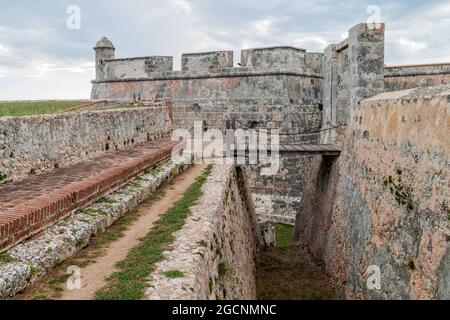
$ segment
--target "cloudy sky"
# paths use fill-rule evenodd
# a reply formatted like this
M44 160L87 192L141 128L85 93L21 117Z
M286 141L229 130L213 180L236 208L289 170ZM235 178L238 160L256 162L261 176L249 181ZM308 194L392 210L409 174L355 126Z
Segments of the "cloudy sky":
M386 64L450 62L450 2L446 0L424 1L380 1L342 0L338 1L318 0L103 0L68 0L0 0L0 100L90 98L90 80L94 78L94 52L92 48L101 36L107 36L115 43L117 57L126 57L150 55L171 55L175 57L175 69L179 68L181 53L226 49L235 51L235 64L239 59L239 50L243 48L278 45L292 45L305 48L309 51L322 51L328 44L341 41L350 27L359 22L364 22L378 10L369 10L371 5L378 6L382 21L386 23ZM76 28L74 5L80 9L80 29Z

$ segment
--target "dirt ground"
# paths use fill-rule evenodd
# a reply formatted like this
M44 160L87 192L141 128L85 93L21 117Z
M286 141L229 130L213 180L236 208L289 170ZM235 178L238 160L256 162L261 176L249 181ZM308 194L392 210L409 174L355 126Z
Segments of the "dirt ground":
M257 284L257 296L259 300L333 300L337 299L328 277L324 271L316 264L304 248L295 246L290 246L282 248L271 248L258 254L257 263L257 274L256 278Z

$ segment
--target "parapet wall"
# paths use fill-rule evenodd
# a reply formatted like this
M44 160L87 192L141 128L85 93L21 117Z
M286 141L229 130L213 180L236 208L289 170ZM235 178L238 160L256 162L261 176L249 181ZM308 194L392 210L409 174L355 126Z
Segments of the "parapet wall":
M306 66L305 56L306 50L298 48L285 46L287 47L277 47L261 48L242 50L241 55L241 66L251 68L255 70L284 70L295 71L304 70Z
M227 68L233 68L233 51L217 51L215 52L198 53L182 54L182 72L210 72L218 69Z
M0 174L4 181L17 181L29 175L52 170L58 167L64 167L90 157L116 150L125 149L139 143L145 142L169 133L171 129L170 108L164 107L152 107L148 108L124 109L92 112L69 113L54 115L22 117L0 117L0 145L4 146L0 151Z
M389 66L385 67L385 72L384 76L385 82L385 91L391 91L402 90L420 87L432 86L442 84L446 84L450 83L450 63L441 63L439 64L413 65L395 66Z
M152 75L167 71L172 71L173 67L173 57L153 56L147 57L105 60L104 63L104 71L108 80L123 80L133 78L144 78L152 76Z
M343 150L338 160L323 162L302 205L302 210L297 219L297 237L309 245L310 250L318 260L322 261L333 280L341 297L380 299L450 299L449 207L449 154L450 146L448 136L450 85L439 86L383 93L353 106L353 118L347 132ZM378 267L380 271L380 289L374 289L367 286L368 276L373 276Z
M251 198L245 180L245 173L239 168L228 165L218 165L213 170L203 187L203 195L191 212L183 228L175 234L175 239L171 250L165 254L165 260L157 264L155 269L150 276L146 293L146 298L152 300L158 299L171 300L256 300L256 286L255 271L256 248L258 236L256 221ZM175 270L183 272L183 277L175 279L170 279L163 274Z

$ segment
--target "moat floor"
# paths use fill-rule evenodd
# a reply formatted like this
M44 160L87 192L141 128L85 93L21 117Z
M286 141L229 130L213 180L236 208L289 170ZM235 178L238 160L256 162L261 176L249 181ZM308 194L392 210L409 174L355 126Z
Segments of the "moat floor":
M283 246L259 252L257 260L257 273L256 277L257 287L257 296L259 300L333 300L337 299L328 277L323 269L316 264L306 250L301 247L293 246Z

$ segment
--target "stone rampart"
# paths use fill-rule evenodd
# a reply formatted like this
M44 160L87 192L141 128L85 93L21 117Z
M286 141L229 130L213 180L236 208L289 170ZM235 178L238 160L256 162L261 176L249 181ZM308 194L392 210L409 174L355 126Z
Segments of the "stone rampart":
M85 159L112 151L126 149L140 143L146 142L158 137L169 134L171 129L170 108L166 107L123 109L89 112L75 112L53 115L21 117L0 117L0 174L3 182L20 180L31 174L35 174L70 165Z

